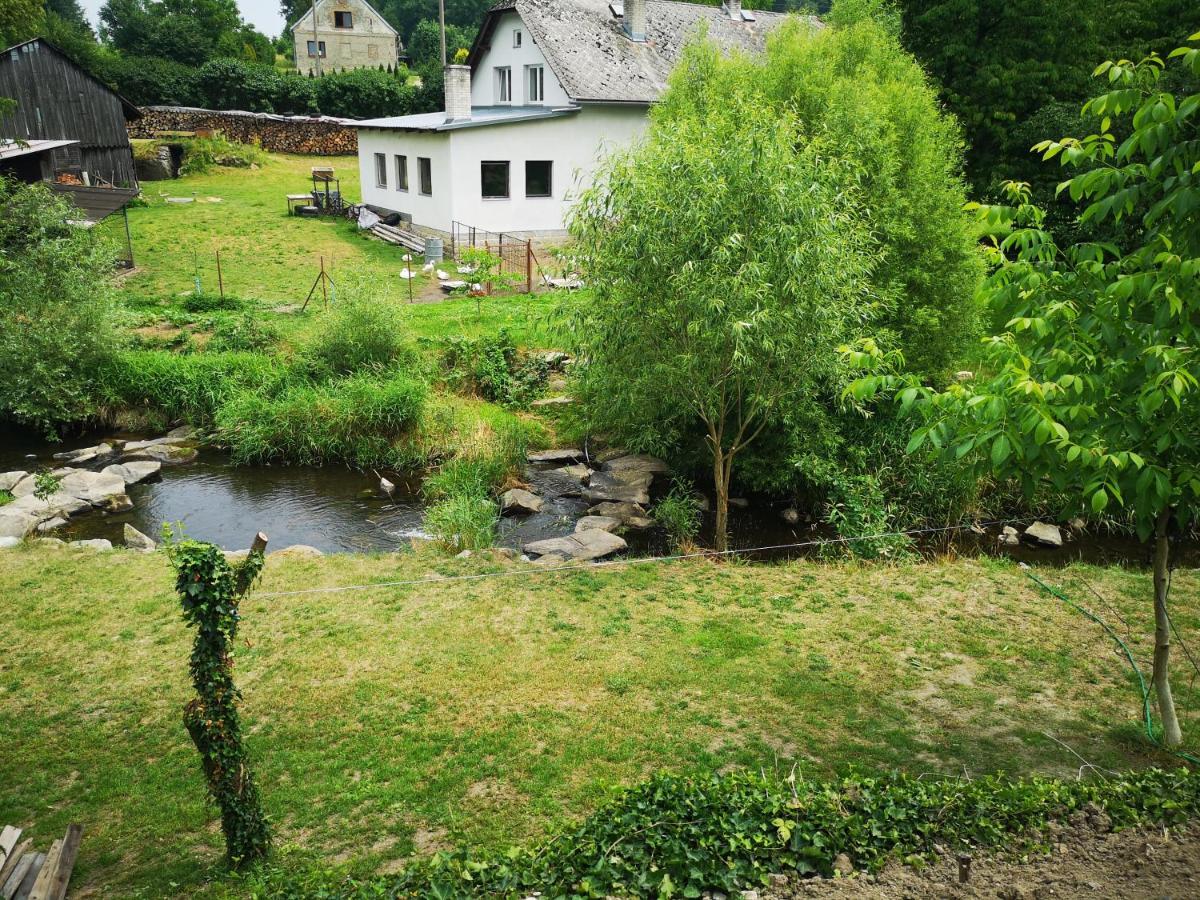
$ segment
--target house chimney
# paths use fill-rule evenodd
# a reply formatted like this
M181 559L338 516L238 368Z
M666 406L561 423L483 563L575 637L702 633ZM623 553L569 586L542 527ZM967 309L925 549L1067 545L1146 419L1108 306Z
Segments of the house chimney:
M471 84L471 66L453 64L446 66L444 74L445 108L447 122L471 119L472 113Z
M623 9L623 28L628 37L635 42L645 42L647 38L647 0L624 0Z
M743 21L742 12L742 4L741 0L724 0L723 6L731 19L739 22Z

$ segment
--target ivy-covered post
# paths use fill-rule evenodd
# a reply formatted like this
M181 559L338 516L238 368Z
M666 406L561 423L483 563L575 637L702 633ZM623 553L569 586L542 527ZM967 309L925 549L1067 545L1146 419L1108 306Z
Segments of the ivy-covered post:
M177 574L176 589L180 596L186 623L197 628L190 660L190 673L198 696L185 705L184 724L199 752L210 793L220 806L228 859L237 868L265 857L271 845L269 828L242 742L237 705L242 696L234 684L232 650L239 619L239 603L262 571L268 537L259 532L245 561L234 567L214 545L188 540L170 545L170 557Z

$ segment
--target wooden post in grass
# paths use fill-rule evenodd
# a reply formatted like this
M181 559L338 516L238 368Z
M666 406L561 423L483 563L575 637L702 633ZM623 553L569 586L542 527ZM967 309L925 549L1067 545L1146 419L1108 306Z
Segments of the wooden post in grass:
M219 248L216 252L216 262L220 296L222 300L224 299L223 278L220 253Z

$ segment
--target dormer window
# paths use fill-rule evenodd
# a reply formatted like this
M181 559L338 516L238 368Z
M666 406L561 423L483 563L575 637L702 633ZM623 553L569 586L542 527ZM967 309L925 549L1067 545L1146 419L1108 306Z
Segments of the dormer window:
M519 29L514 29L513 34L513 46L516 50L522 48L523 44L523 32Z
M353 17L351 12L347 11L334 11L334 27L341 29L353 29Z

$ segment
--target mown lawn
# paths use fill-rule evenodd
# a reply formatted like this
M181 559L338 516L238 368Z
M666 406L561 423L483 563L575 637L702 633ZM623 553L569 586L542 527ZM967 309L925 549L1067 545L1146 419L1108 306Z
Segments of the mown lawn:
M360 196L357 158L268 154L261 168L216 168L208 173L143 184L143 194L149 205L128 210L137 270L120 281L120 293L127 306L141 316L131 324L146 326L167 318L179 326L179 297L195 291L197 277L203 293L219 294L216 253L220 251L224 293L250 301L253 315L280 328L289 339L300 340L320 329L324 314L319 291L304 315L289 308L303 303L318 275L322 257L335 282L334 297L367 291L403 307L414 338L454 335L476 336L507 328L522 345L548 346L548 331L557 318L558 296L544 293L487 298L479 304L468 298L443 299L431 276L419 275L412 285L417 302L409 306L409 284L398 276L407 265L403 249L360 235L352 222L334 218L309 219L286 215L285 195L311 190L310 170L313 165L332 165L340 178L343 195L356 203ZM115 217L103 227L120 230L123 224ZM167 202L167 198L195 198L185 205Z
M774 566L702 563L642 564L539 576L521 563L453 559L421 550L390 556L269 561L263 583L245 605L236 668L249 747L281 848L366 871L394 869L408 856L458 844L502 846L535 838L590 811L612 786L631 783L653 771L763 767L818 775L855 765L963 775L998 770L1076 775L1082 760L1110 768L1170 762L1140 739L1135 685L1101 630L1037 588L1010 562L971 560L881 566L800 562ZM198 759L181 724L189 646L164 556L33 548L0 554L5 650L0 657L0 821L25 826L46 846L73 820L86 828L74 885L94 896L215 896L238 891L220 869L222 841L214 810L205 803ZM1042 574L1120 629L1147 670L1151 649L1147 573L1079 566ZM283 597L269 592L487 572L517 572L510 577ZM1200 626L1198 573L1178 572L1174 589L1175 624L1187 635ZM1200 736L1199 692L1193 689L1180 661L1176 680L1191 748Z

